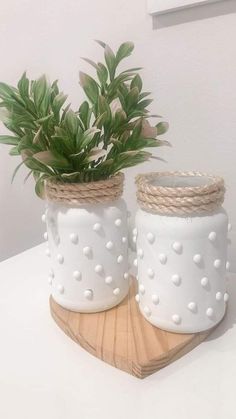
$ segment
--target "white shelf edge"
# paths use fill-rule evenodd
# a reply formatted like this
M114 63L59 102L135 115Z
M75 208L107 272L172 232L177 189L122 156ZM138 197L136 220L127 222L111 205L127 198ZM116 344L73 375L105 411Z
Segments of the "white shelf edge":
M148 13L151 15L155 15L168 13L173 12L178 10L192 7L202 5L207 5L207 4L221 1L223 0L197 0L199 1L193 0L147 0L147 5Z

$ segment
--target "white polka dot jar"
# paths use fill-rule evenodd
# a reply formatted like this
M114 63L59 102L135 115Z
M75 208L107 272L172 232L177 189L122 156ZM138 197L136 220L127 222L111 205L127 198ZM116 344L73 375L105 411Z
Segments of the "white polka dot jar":
M213 327L223 318L229 296L226 289L226 271L229 267L227 260L227 237L228 217L221 205L224 198L224 183L222 179L199 173L154 173L138 176L137 180L139 209L136 216L138 281L139 287L136 299L142 313L149 322L162 329L173 332L188 333L199 332Z
M58 184L47 182L46 186L47 204L46 212L42 219L47 223L47 233L43 237L49 242L45 253L49 256L51 263L51 270L49 274L49 282L53 299L62 306L70 310L81 312L94 312L106 310L118 304L127 295L129 286L127 244L127 211L125 203L120 197L123 185L123 176L120 174L105 181L86 184Z

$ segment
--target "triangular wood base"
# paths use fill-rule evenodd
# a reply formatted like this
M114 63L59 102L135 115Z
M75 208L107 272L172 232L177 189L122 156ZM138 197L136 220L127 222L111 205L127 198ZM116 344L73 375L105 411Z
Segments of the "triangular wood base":
M136 281L133 281L128 296L117 306L104 312L88 314L82 314L73 312L65 309L58 305L51 297L50 300L50 308L52 316L59 327L70 337L90 353L113 366L129 373L139 378L144 378L164 367L187 353L199 344L211 333L212 329L204 332L193 334L179 334L167 332L152 326L140 313L134 297L135 291Z

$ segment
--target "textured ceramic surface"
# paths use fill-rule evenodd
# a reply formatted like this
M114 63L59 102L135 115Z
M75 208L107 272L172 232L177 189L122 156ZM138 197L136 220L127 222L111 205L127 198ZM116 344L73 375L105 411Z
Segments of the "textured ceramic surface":
M103 311L116 305L127 295L129 283L128 262L127 215L126 206L124 200L120 199L109 204L87 205L81 208L63 206L57 203L49 202L45 213L42 219L47 225L47 231L44 235L45 240L49 240L46 252L51 261L51 270L49 274L49 282L52 287L52 296L57 303L68 309L81 312L90 312Z
M136 298L142 313L150 323L166 330L175 332L192 333L205 330L214 326L221 320L224 315L227 301L229 297L226 288L225 274L229 266L227 259L227 234L228 218L225 210L221 208L213 214L201 216L186 217L166 216L149 213L139 209L136 216L136 229L133 234L137 234L137 259L133 263L138 266L139 293Z

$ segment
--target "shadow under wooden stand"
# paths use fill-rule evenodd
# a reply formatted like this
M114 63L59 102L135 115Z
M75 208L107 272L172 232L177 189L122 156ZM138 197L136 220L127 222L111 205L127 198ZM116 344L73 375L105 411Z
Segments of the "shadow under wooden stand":
M78 313L67 310L58 305L51 297L50 300L50 308L52 316L59 327L70 337L77 343L91 354L113 366L129 373L141 379L150 375L186 354L199 344L211 333L212 329L204 332L193 334L178 334L164 331L153 326L142 317L135 299L135 291L136 281L132 281L128 296L117 306L109 310L103 312L88 314Z

